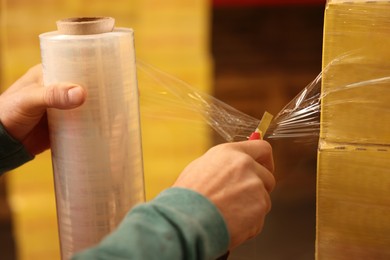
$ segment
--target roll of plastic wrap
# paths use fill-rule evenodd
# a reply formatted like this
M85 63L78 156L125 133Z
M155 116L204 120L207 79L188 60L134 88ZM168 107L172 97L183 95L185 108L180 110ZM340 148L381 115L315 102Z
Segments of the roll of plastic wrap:
M106 33L83 35L65 35L58 32L51 32L40 35L43 70L44 85L60 82L72 82L82 85L87 91L88 95L85 103L80 108L64 111L49 108L48 114L58 219L62 259L69 259L72 254L97 243L117 226L131 207L144 200L143 170L140 125L133 31L129 29L116 29Z

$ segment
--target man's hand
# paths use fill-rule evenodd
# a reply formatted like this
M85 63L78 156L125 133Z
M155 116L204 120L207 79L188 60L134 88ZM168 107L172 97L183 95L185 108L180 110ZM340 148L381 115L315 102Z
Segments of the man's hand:
M173 186L191 189L198 192L206 197L214 203L223 215L230 234L230 250L249 239L259 234L263 227L265 216L270 211L271 203L269 194L273 189L275 185L275 179L273 175L274 167L271 147L267 142L259 140L253 140L241 142L224 144L213 147L201 157L191 163L186 167Z
M26 148L31 154L35 155L49 148L49 139L47 125L46 108L69 109L75 108L83 104L86 98L86 91L80 86L73 84L61 83L45 87L43 87L42 80L42 69L41 65L37 65L32 68L4 92L0 97L0 121L11 136L23 143Z

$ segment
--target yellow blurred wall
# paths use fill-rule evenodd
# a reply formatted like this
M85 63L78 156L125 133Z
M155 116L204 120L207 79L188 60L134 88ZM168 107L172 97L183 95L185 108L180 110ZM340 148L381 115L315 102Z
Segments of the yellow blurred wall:
M167 0L163 1L151 0L118 0L114 1L94 0L55 0L1 0L1 81L2 92L29 68L40 61L40 55L38 34L55 30L55 21L62 18L78 16L111 16L115 18L117 26L135 28L135 33L137 58L154 65L204 91L209 91L211 79L211 64L209 54L209 1L201 0ZM14 220L14 228L18 252L18 259L59 259L59 246L56 221L55 202L50 156L50 152L45 152L30 163L6 175L8 186L10 203ZM198 124L195 128L182 120L168 121L163 118L154 118L146 116L141 117L147 199L153 198L157 193L171 184L185 165L203 153L209 146L209 131L206 126ZM155 114L159 113L159 107L155 106Z

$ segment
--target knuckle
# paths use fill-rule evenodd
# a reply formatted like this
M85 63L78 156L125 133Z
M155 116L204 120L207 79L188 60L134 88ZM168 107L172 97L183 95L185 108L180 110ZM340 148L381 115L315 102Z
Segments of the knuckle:
M230 143L222 143L224 144L220 144L215 146L210 149L212 151L219 151L217 152L224 151L228 151L233 149L232 146L232 144Z
M274 189L276 185L276 181L274 176L270 171L266 170L265 172L265 176L262 179L265 188L267 192L271 193Z
M264 151L266 151L268 153L272 154L272 146L267 141L261 140L261 143L263 147Z
M26 71L25 76L29 77L33 81L39 84L43 83L42 82L42 65L40 64L38 64L30 68Z
M212 147L207 151L210 153L218 152L219 150L223 149L224 145L223 144L219 144L221 145L217 145Z
M258 221L258 225L257 225L255 230L254 231L253 237L257 236L262 231L263 225L263 221L265 220L261 219L262 220Z
M272 208L272 204L269 196L268 195L267 193L263 198L261 202L262 205L261 206L266 214L269 212L270 212L271 208Z
M270 172L274 172L275 168L274 170L273 153L272 146L267 142L266 141L262 141L262 147L264 154L264 165Z
M45 104L49 107L53 106L55 103L56 96L55 89L52 87L47 87L45 92L44 90L44 94L43 96Z
M269 184L271 184L270 188L270 192L273 191L276 185L276 181L275 177L271 172L270 174L270 179L271 183Z
M44 96L43 96L45 104L49 107L55 107L60 108L65 104L67 103L67 95L58 89L54 86L48 86L44 92Z
M260 216L255 222L251 231L250 234L249 238L252 238L257 236L262 231L264 224L264 216Z
M248 169L252 167L254 162L254 160L249 156L248 155L239 153L239 154L236 155L234 159L235 167L239 170L243 171Z

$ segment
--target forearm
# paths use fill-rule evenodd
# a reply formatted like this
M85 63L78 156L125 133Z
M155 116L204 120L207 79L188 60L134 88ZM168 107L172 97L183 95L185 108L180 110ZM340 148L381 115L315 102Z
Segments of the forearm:
M4 126L0 123L0 175L7 171L11 170L33 159L34 158L25 148L22 143L16 140L5 130Z
M186 189L178 188L172 188L163 192L155 199L148 203L142 204L130 211L116 231L107 237L97 246L76 255L73 260L98 259L157 259L161 260L168 259L184 259L188 260L195 259L214 259L224 253L227 249L229 242L229 236L225 222L215 206L204 197L197 193Z

